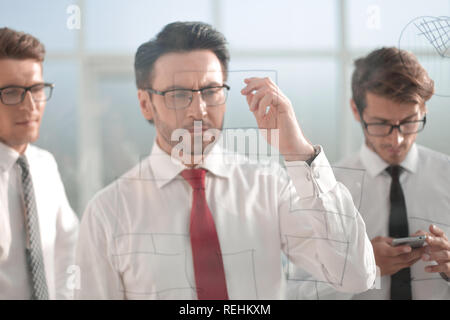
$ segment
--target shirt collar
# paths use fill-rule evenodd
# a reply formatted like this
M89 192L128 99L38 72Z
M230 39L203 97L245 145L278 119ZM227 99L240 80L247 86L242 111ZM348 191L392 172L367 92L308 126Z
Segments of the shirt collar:
M360 158L365 168L371 177L375 177L384 171L389 165L389 164L382 159L379 155L372 150L364 143L363 144L360 151ZM418 157L418 152L416 144L414 143L402 163L399 165L411 173L415 173L417 171Z
M159 189L163 187L179 175L183 170L188 169L179 159L173 158L163 150L159 146L155 139L149 159L150 166ZM219 140L213 147L202 163L194 168L203 168L215 175L225 178L228 176L228 171L225 165L224 156L223 158L224 153Z
M8 146L1 142L0 143L0 172L9 171L14 164L15 164L18 159L20 155L17 151Z
M230 171L229 166L232 162L229 156L226 155L226 153L222 147L223 141L223 136L221 136L211 149L211 150L206 157L203 162L199 167L205 168L210 172L217 176L225 178L229 176Z

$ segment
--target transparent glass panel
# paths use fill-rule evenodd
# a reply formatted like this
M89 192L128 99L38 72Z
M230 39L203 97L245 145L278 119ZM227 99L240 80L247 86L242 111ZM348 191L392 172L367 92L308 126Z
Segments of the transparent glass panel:
M176 21L200 21L211 23L211 5L212 1L204 0L183 1L171 0L162 1L154 0L135 0L131 1L121 0L98 0L94 1L85 1L86 5L86 39L87 43L86 47L88 51L111 53L112 52L124 52L128 54L134 54L140 44L152 38L167 24Z
M425 129L420 133L419 133L416 141L425 146L434 150L450 155L450 128L449 124L450 114L450 97L445 97L433 96L427 104L428 111L427 116L427 123Z
M290 99L301 127L305 135L312 143L322 145L330 161L335 161L337 156L337 148L336 139L338 127L339 114L337 98L337 62L332 58L312 58L306 59L284 58L256 58L252 59L233 59L230 68L230 79L229 83L231 87L230 98L227 105L227 111L225 117L225 126L233 128L240 127L256 127L256 122L252 114L249 110L245 97L240 95L240 91L244 86L243 79L248 76L270 76L278 85L281 91Z
M141 113L137 96L137 90L134 81L134 74L128 76L122 75L102 77L98 84L98 98L102 103L102 111L99 117L102 128L101 133L103 165L103 185L107 185L138 164L141 159L149 155L156 135L154 126L148 123Z
M223 25L223 31L232 48L245 49L268 49L272 50L295 49L330 49L336 47L336 10L337 2L333 0L310 1L306 0L252 0L248 1L236 0L221 1Z
M45 149L52 153L57 161L60 174L65 187L69 202L74 210L80 215L82 209L79 205L78 200L78 183L80 183L78 176L78 151L77 136L78 114L77 110L79 66L74 60L49 60L44 63L44 80L56 84L51 98L47 103L46 108L42 122L40 132L40 136L36 145Z
M447 0L435 0L431 1L415 0L348 0L347 5L348 14L347 29L349 33L349 44L352 49L359 48L372 48L382 46L397 46L402 30L414 19L421 16L450 16L450 2Z
M68 28L66 23L71 19L72 14L67 12L68 8L76 2L72 0L41 0L37 1L33 0L17 0L13 1L2 1L0 13L0 27L7 27L31 34L39 39L46 47L48 53L58 51L65 52L75 50L77 35L77 30Z
M428 35L419 39L415 39L411 41L406 41L407 37L404 37L403 45L400 49L405 49L415 54L421 65L427 70L428 74L433 80L435 84L435 95L439 96L450 97L450 16L447 21L448 24L445 31L437 31L441 34L440 39L438 34L432 35ZM427 33L437 29L435 25L430 27L425 27ZM421 18L417 23L424 23ZM418 30L415 25L410 27Z

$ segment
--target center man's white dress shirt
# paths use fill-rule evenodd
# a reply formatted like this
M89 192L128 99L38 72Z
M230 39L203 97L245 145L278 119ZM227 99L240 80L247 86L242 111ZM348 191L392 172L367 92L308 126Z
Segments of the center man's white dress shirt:
M229 299L279 299L284 297L285 277L280 258L283 251L292 261L309 271L321 281L330 283L339 290L350 292L362 292L373 285L376 271L372 247L366 234L364 222L355 208L347 189L336 181L322 150L310 166L301 161L287 163L287 172L277 164L256 165L232 160L216 145L200 167L207 169L206 182L206 197L215 222L222 253ZM75 297L81 299L197 299L189 234L189 225L192 200L192 188L179 174L185 168L180 162L174 161L155 142L151 154L130 171L100 192L90 201L82 219L77 255L77 262L81 271L81 288L75 292Z
M70 280L75 278L73 265L75 261L75 250L78 228L78 219L69 205L56 163L52 155L46 151L28 144L25 153L29 163L36 202L47 286L50 299L73 299L73 287L76 283ZM25 249L26 230L25 225L25 205L23 199L23 193L20 167L17 163L20 154L13 149L0 142L0 300L7 299L31 299L31 277L27 268Z

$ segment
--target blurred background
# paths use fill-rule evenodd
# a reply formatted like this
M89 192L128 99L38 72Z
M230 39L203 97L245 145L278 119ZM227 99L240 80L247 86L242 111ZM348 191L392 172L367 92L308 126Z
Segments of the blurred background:
M450 16L450 0L444 0L222 0L57 0L1 0L0 27L5 26L29 33L39 38L46 45L47 53L44 69L45 80L56 84L53 97L48 103L37 145L50 151L57 160L70 203L79 216L94 194L136 164L150 152L155 135L154 127L145 121L139 110L133 70L134 55L139 45L152 38L167 24L174 21L203 21L211 24L224 34L229 42L231 57L229 84L232 88L228 99L225 128L255 127L256 123L239 91L244 86L242 79L250 74L269 75L291 100L305 135L314 143L322 145L331 163L358 150L362 142L362 132L350 113L350 79L355 59L383 46L395 46L413 51L436 81L437 93L428 103L427 127L418 137L418 143L450 155L450 50L443 54L417 29L417 25L422 25L437 38L441 35L443 45L450 45L448 26L433 23L433 19L442 16Z

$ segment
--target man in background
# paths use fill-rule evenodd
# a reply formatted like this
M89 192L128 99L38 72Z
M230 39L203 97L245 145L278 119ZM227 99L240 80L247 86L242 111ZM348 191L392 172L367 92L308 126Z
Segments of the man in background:
M43 75L44 46L34 36L2 27L0 33L0 299L64 299L71 298L71 284L67 282L69 277L68 268L74 263L75 245L77 238L78 219L69 205L56 163L52 155L48 152L32 145L38 138L40 126L46 103L50 99L54 84L44 82Z
M376 288L354 296L338 293L325 284L318 284L317 290L309 290L308 283L301 281L290 281L290 298L349 299L450 299L450 243L447 237L450 232L450 157L414 143L418 135L425 128L428 109L426 103L434 94L434 83L413 54L394 48L381 48L356 61L352 81L351 111L360 124L364 135L364 143L358 153L350 156L338 163L334 169L337 179L348 187L356 201L360 201L359 210L367 226L367 231L372 243L381 278ZM426 247L414 248L408 245L393 246L392 239L427 234ZM306 276L297 269L297 274L292 276L300 280Z

